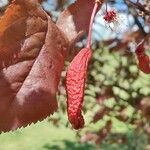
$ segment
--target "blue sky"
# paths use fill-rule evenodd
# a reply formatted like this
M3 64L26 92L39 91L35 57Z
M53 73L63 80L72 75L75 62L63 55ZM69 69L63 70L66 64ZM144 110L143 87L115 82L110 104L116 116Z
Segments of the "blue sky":
M108 6L108 9L114 9L118 11L119 12L118 15L120 19L119 19L122 24L121 23L121 28L118 26L113 32L108 26L108 24L106 28L106 23L104 21L102 16L102 12L99 12L99 13L96 18L95 23L92 30L96 32L93 32L93 39L100 40L107 39L112 37L117 36L119 37L122 33L126 31L126 29L130 26L129 23L131 24L133 23L133 19L131 15L130 17L128 14L128 8L124 2L124 0L116 0L116 3L110 6ZM44 8L49 11L51 11L55 17L58 17L59 13L60 12L55 11L56 5L57 5L56 0L48 0L46 4L46 2L43 3ZM7 4L8 0L0 0L0 7ZM76 0L69 0L69 3L71 3L75 1ZM102 9L103 11L104 13L105 11L105 4ZM136 0L131 0L134 2L136 2ZM143 0L139 0L142 2L143 2Z
M0 0L0 7L1 7L5 6L8 2L8 0Z

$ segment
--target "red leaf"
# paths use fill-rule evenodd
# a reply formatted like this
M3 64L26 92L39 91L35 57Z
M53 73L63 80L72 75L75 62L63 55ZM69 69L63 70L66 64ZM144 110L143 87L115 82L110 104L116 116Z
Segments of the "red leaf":
M58 19L57 24L57 25L66 35L70 41L74 40L78 37L80 37L80 34L84 32L82 31L87 31L89 27L90 18L91 16L95 1L96 0L78 0L73 4L71 5L63 12L62 13Z
M68 42L64 35L52 21L42 9L38 4L36 8L34 4L34 9L26 9L26 15L22 17L22 15L16 18L11 20L11 16L8 24L7 20L8 10L7 10L4 16L7 26L0 34L0 57L0 61L8 65L6 69L3 64L1 65L0 76L0 131L6 131L13 130L19 127L34 123L45 118L54 112L57 108L56 96L57 88L59 82L60 76L68 50ZM13 9L16 5L20 8L23 4L24 7L28 6L30 1L22 1L17 0L8 9ZM13 10L9 10L15 16ZM2 27L0 19L0 30ZM12 54L15 54L12 59Z

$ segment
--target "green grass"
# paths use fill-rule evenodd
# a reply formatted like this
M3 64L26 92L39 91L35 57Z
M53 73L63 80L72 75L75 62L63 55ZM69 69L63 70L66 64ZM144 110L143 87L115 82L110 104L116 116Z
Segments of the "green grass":
M29 127L24 128L26 129L20 129L14 132L0 134L0 150L64 150L90 150L94 149L94 146L89 144L81 144L77 142L75 135L75 131L72 130L68 128L63 127L59 127L59 128L53 126L53 125L46 121L43 121L43 122L32 125Z
M100 147L93 145L92 143L88 144L82 144L78 142L78 138L76 136L76 131L69 128L70 127L66 128L63 126L58 128L54 126L46 120L33 125L32 125L23 129L20 129L14 132L4 133L0 135L0 150L144 150L143 146L147 144L146 141L146 136L142 134L134 132L134 130L128 128L128 132L126 129L126 133L127 141L123 144L124 143L117 144L117 142L112 142L113 140L117 141L116 137L109 135L106 139L100 146ZM125 133L125 130L122 129L122 133ZM120 126L120 129L125 127L124 126Z

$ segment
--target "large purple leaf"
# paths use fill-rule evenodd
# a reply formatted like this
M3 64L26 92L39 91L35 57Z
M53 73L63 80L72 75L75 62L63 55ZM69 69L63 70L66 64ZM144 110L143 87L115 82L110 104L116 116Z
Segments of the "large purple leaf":
M68 46L68 42L64 35L51 20L39 6L31 11L27 9L26 15L22 17L22 16L12 21L12 23L1 33L0 40L1 40L0 47L3 51L1 53L0 87L0 131L5 131L13 130L19 127L25 126L34 122L34 123L45 118L54 112L57 108L56 94L61 72L64 65L65 58L67 54ZM11 58L12 54L14 56Z

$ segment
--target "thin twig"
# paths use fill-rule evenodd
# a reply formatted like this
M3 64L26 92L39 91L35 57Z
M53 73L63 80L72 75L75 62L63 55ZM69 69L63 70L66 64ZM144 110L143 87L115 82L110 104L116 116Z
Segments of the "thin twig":
M125 0L126 3L131 6L145 13L145 14L150 16L150 11L145 8L145 6L140 3L139 2L135 3L129 0Z

